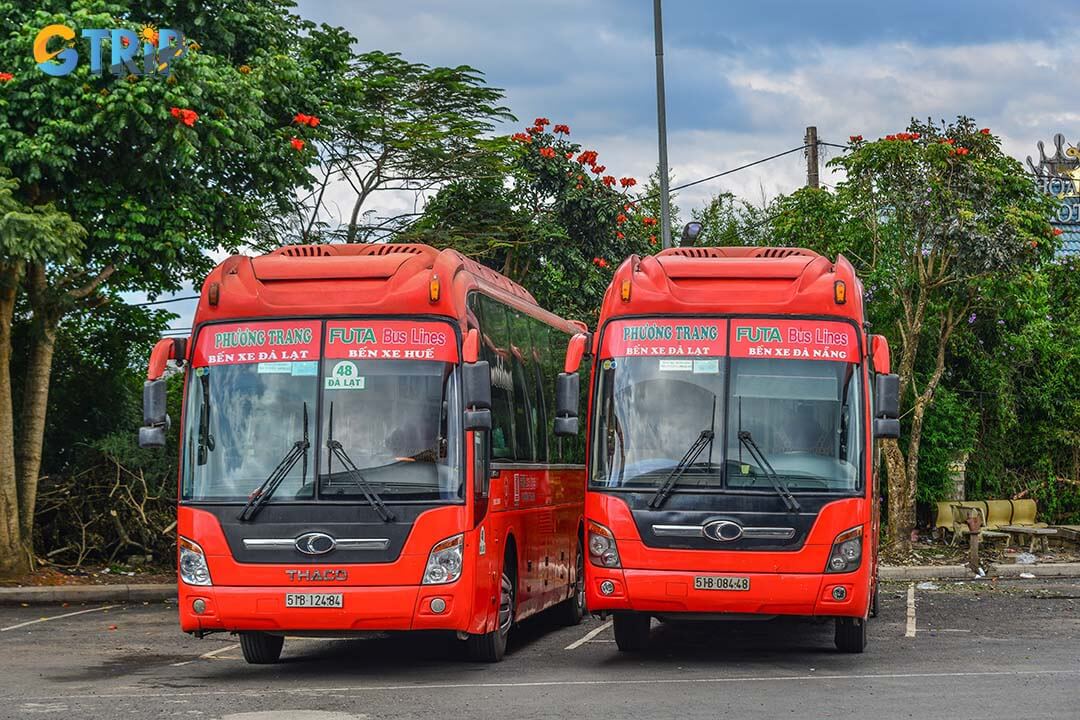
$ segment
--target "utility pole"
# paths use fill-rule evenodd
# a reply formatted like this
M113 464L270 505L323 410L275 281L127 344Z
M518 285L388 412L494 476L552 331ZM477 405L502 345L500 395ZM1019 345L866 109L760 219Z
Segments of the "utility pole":
M804 139L804 145L806 145L805 154L807 161L807 187L815 188L819 188L819 183L818 162L819 158L818 151L818 139L816 126L810 126L806 128L806 133Z
M664 78L661 0L653 0L656 68L657 102L659 160L659 175L661 202L661 216L660 220L662 241L662 247L666 249L672 247L670 213L669 180L667 150L666 117L666 108Z

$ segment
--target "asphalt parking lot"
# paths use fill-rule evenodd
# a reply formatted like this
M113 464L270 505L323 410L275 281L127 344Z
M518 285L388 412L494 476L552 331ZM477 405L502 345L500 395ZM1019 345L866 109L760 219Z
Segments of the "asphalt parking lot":
M549 618L539 617L521 625L504 662L490 666L466 662L454 638L441 635L376 636L353 640L289 639L279 665L250 667L242 659L234 638L218 635L200 641L178 632L173 604L0 607L0 717L54 716L68 718L166 717L227 718L231 720L478 717L531 718L597 717L618 718L872 717L877 718L1080 718L1080 580L1017 580L992 583L937 583L938 589L917 589L905 582L883 587L881 614L870 626L870 645L864 655L842 655L832 648L832 625L799 620L654 625L651 648L640 656L618 653L608 624L594 618L574 628L559 627Z

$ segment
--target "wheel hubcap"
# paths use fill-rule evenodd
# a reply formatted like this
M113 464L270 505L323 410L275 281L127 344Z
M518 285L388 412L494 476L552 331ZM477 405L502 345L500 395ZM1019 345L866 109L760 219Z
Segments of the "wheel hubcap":
M507 635L513 620L513 604L514 590L513 583L510 577L504 572L501 577L501 589L499 611L498 618L500 634Z

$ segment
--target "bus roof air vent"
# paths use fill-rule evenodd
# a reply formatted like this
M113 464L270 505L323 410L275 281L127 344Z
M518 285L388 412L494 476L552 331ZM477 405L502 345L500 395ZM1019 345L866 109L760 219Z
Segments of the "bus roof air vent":
M328 245L288 245L277 249L268 254L275 255L279 255L291 257L323 257L336 255L336 253L333 247Z
M418 255L424 253L424 247L411 244L395 244L385 243L381 244L366 245L360 254L383 256L393 254L401 254Z
M758 257L771 258L782 258L794 256L802 256L815 254L800 248L770 247L763 248L758 248L756 253L752 256Z

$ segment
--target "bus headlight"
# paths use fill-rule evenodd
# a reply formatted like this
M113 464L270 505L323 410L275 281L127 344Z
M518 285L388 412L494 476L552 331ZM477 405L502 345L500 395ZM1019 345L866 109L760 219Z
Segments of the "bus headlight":
M614 536L609 529L597 523L590 521L588 525L588 549L590 561L595 565L603 567L616 568L621 567L620 559Z
M211 586L212 582L204 552L198 544L181 536L178 541L179 551L178 567L181 580L188 585L201 586Z
M840 533L835 539L832 547L826 569L826 573L833 573L852 572L858 568L861 560L862 532L862 525Z
M425 585L444 584L456 581L461 576L464 538L462 534L441 541L434 546L430 552L422 583Z

